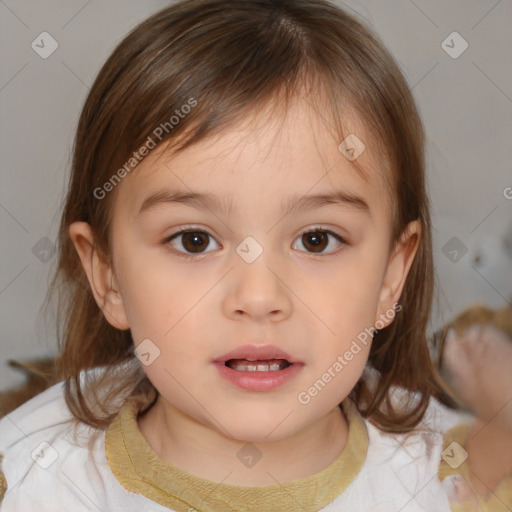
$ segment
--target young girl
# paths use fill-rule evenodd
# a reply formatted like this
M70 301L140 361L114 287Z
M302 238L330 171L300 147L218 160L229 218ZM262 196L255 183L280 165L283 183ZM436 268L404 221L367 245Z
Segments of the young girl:
M498 475L492 498L478 497L469 477L463 417L449 408L453 400L431 364L425 333L434 289L429 209L424 180L424 133L413 98L394 60L363 24L326 0L189 0L176 3L142 23L122 41L100 71L83 109L76 136L72 172L60 230L60 259L54 287L62 292L59 310L66 312L59 365L63 380L4 418L0 424L4 474L2 511L333 511L448 511L503 506L506 473Z

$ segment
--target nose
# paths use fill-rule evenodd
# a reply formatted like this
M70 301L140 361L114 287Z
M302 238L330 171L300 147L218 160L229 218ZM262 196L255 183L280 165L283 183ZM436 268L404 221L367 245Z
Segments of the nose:
M266 257L264 251L262 255L252 263L248 263L242 260L236 262L235 267L230 274L230 280L228 288L223 304L224 314L228 317L235 320L251 320L257 322L278 322L282 321L290 316L292 309L291 291L287 286L288 280L285 272L279 269L275 262Z

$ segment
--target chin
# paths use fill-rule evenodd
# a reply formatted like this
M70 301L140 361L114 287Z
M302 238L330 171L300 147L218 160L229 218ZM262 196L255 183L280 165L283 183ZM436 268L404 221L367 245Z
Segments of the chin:
M254 407L252 412L243 411L239 411L229 415L224 415L221 419L219 416L219 423L230 433L228 434L217 425L214 426L221 434L226 435L233 439L243 442L264 443L279 441L292 435L301 427L296 424L297 419L293 413L290 415L291 409L285 413L263 412L260 408Z

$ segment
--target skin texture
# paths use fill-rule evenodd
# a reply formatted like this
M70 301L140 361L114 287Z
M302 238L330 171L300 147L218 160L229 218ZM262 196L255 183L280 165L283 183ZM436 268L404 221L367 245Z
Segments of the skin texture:
M340 141L307 100L298 99L284 116L257 113L212 138L198 143L179 154L150 155L117 186L112 228L113 266L96 254L89 225L76 221L69 230L98 303L110 323L120 329L130 328L136 346L148 337L161 353L145 370L160 394L156 404L138 421L141 431L156 454L203 478L236 485L261 486L302 478L321 471L339 456L347 441L347 423L338 405L350 392L364 369L370 347L369 342L306 406L298 402L297 394L308 389L348 349L356 336L388 313L384 326L392 322L393 305L398 301L415 254L420 233L418 223L413 222L399 244L390 251L391 211L389 195L381 174L370 170L366 181L338 149ZM212 360L247 343L255 345L275 344L305 365L293 379L277 389L264 392L242 390L221 379ZM165 189L211 193L221 198L232 197L232 211L163 202L137 216L142 203L151 193ZM311 210L301 209L285 216L280 204L290 197L332 192L336 188L361 196L369 206L368 213L346 204L327 204ZM175 238L172 243L162 241L180 230L180 226L208 232L206 252L185 259L184 237ZM319 255L302 235L305 230L316 226L342 236L347 243L340 243L331 235ZM372 144L356 121L347 125L368 147L357 159L364 169L377 168L378 155L371 155ZM246 263L235 250L248 235L254 238L264 251L253 263ZM248 442L254 443L263 456L253 468L247 468L237 459L237 452Z

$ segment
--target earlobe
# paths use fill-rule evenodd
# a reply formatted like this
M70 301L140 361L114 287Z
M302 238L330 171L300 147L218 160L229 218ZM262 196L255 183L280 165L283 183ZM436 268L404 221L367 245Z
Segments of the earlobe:
M382 314L394 308L394 304L398 303L410 269L414 261L418 248L421 235L421 226L418 220L409 223L403 233L400 239L396 244L389 258L385 275L381 288L378 311L379 317L382 321ZM386 325L390 324L393 316Z
M130 328L123 302L121 293L118 288L112 266L98 250L95 241L93 232L89 224L85 222L75 222L69 225L69 234L75 247L88 280L95 300L105 316L107 320L113 327L123 330Z

